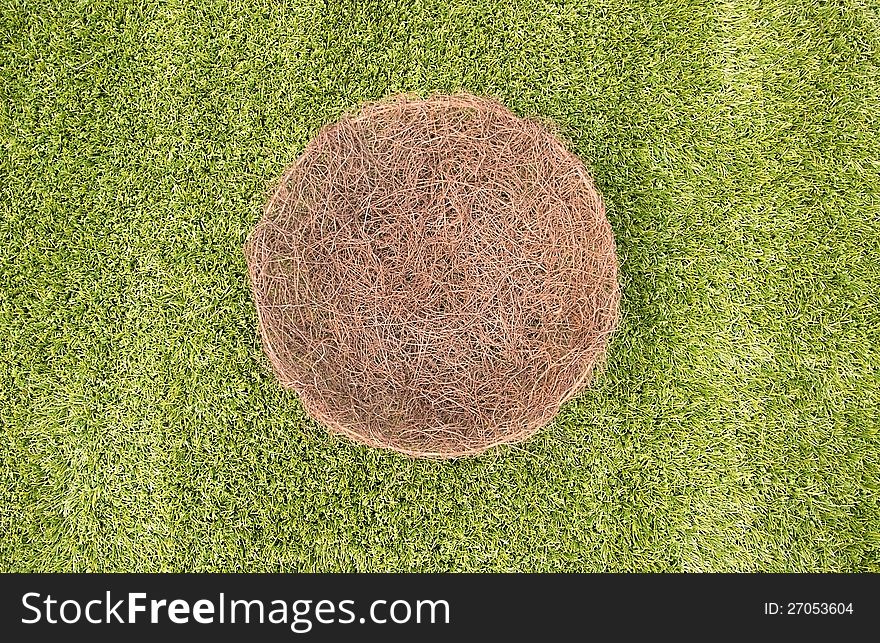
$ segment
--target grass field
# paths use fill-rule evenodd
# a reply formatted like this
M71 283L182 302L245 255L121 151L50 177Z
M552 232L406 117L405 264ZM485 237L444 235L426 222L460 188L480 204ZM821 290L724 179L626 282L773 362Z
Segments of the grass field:
M153 1L0 2L0 571L122 570L653 570L880 571L880 9L876 0L588 1L548 3L472 2ZM624 321L596 387L564 408L557 421L524 444L453 462L414 461L335 438L306 418L295 396L276 386L259 345L241 245L259 217L268 186L321 125L361 102L401 91L424 93L460 90L497 96L518 113L551 119L592 170L605 196L622 263Z

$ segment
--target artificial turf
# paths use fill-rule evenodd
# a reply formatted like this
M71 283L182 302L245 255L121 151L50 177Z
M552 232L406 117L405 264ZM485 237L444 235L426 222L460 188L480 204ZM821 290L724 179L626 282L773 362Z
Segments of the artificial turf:
M154 1L0 2L0 571L166 570L461 570L880 571L880 14L876 0L595 1L539 3L481 0L474 2ZM268 187L320 126L362 102L402 91L422 94L462 89L499 98L518 113L551 120L591 169L603 193L621 256L624 318L600 379L533 439L474 458L447 462L411 460L334 438L305 417L295 395L276 385L259 345L241 245L260 215Z

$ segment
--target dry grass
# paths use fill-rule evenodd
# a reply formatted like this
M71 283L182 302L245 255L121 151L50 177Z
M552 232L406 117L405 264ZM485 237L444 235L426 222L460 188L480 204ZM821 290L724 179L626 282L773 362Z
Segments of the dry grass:
M601 199L582 162L540 123L518 117L497 101L462 94L421 99L404 96L372 104L323 129L284 176L246 248L264 347L281 382L299 393L310 414L328 427L365 443L421 457L457 457L481 452L496 444L522 440L550 420L564 403L585 386L617 322L619 293L613 236Z

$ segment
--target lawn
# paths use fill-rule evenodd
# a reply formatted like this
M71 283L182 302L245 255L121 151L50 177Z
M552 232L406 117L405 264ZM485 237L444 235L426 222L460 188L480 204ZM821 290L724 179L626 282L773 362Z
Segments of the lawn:
M0 2L0 571L584 570L589 571L880 571L880 8L876 0L588 1L545 3L499 1L314 2L310 0ZM242 244L259 217L269 186L321 125L362 102L403 91L423 94L461 90L497 97L519 114L549 119L591 169L605 197L622 262L623 320L599 380L533 439L477 457L445 462L412 460L333 437L306 417L295 395L277 386L259 345Z

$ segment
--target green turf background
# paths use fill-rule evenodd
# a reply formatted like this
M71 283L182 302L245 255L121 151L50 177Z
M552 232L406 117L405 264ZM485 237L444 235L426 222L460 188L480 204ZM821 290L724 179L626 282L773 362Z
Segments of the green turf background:
M880 570L880 268L880 14L876 0L740 0L717 3L668 0L535 3L483 0L442 2L178 1L0 1L0 570ZM455 462L413 461L334 438L305 418L296 397L275 385L259 346L241 246L260 213L268 186L320 126L361 102L397 92L457 91L496 95L518 113L552 119L591 169L604 195L622 259L624 321L596 387L565 408L555 423L522 445Z

